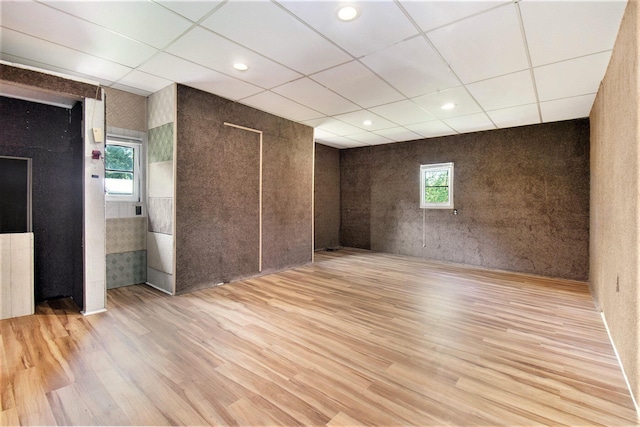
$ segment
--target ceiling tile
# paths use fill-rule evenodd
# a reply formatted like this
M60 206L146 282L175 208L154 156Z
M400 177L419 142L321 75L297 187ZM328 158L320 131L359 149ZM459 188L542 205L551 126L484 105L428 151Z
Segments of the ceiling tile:
M407 100L405 100L370 108L369 110L388 120L401 125L406 125L424 122L437 119L433 115L427 112L411 101Z
M408 129L427 138L457 134L457 132L440 120L423 123L404 126Z
M346 136L359 133L363 131L359 128L333 118L327 117L318 119L304 121L303 124L329 132L338 136Z
M192 21L196 22L202 18L215 8L219 6L222 2L222 0L193 1L187 0L154 0L154 1L191 20Z
M262 89L248 83L233 78L166 53L161 53L140 67L139 70L172 81L180 83L213 93L230 99L237 100L260 92Z
M322 114L272 92L263 92L256 95L243 99L242 103L270 113L295 121L303 121L313 119L322 116Z
M358 110L360 107L323 86L308 78L304 78L286 84L273 89L273 91L304 105L309 106L313 105L314 109L328 115L333 115Z
M72 16L42 4L29 1L9 2L2 1L2 26L26 34L58 44L130 67L136 67L156 53L156 49L96 25Z
M451 23L455 21L478 13L487 10L505 2L507 0L493 1L474 0L448 1L428 1L400 0L401 5L410 13L413 18L423 31L428 31Z
M0 38L2 42L0 46L2 53L16 57L27 58L38 63L40 67L47 69L55 68L64 70L68 73L73 72L99 79L112 82L119 79L131 71L131 68L104 60L87 54L4 28L0 28Z
M539 1L523 0L519 4L533 66L537 66L612 49L617 35L623 13L627 4L627 0L589 1Z
M318 142L337 148L354 148L358 147L367 146L368 144L350 139L345 137L333 137L329 138L324 138Z
M321 33L353 55L357 57L379 50L417 34L418 31L393 1L370 1L355 3L360 15L352 21L346 22L337 19L337 12L340 6L344 5L344 1L315 1L283 0L281 4Z
M446 124L455 130L460 133L471 132L495 129L496 127L485 113L477 113L472 115L449 118L443 120Z
M314 137L315 139L319 139L326 138L335 137L336 135L334 134L318 128L314 128Z
M428 33L428 37L463 82L468 83L510 73L528 68L528 63L516 8L514 4L508 4L489 11L438 29Z
M588 117L595 99L595 93L581 96L550 101L540 103L543 122L550 122Z
M109 87L131 93L146 97L147 97L153 93L154 92L143 90L138 88L125 85L118 83L114 83L109 86Z
M496 110L487 112L490 118L491 118L498 128L506 128L541 123L537 105L538 104L531 104Z
M394 45L387 48L361 58L362 62L401 92L408 97L413 97L461 85L459 81L449 68L423 37L419 36Z
M481 109L463 86L418 97L413 99L415 103L424 108L433 115L438 118L445 118L466 115L481 112ZM444 110L440 107L447 103L452 103L456 105L454 109Z
M172 81L143 72L135 69L117 82L121 84L139 88L149 92L154 93L166 87L172 83Z
M357 127L365 131L372 131L394 127L397 127L397 125L367 110L360 110L353 112L334 116L334 118L340 120ZM370 120L372 124L367 126L362 123L366 120Z
M540 101L545 101L593 93L597 92L599 85L603 78L610 59L611 52L605 52L536 68L534 68L534 73Z
M304 74L309 74L347 61L352 58L274 3L261 1L255 2L247 2L230 0L200 24L224 36L249 48L258 51L276 61Z
M466 85L467 89L475 98L484 110L492 110L533 103L537 102L534 90L530 71L527 70L515 73Z
M312 75L312 79L333 90L353 102L365 108L376 106L400 100L404 98L402 95L357 61L353 61L346 64Z
M163 48L190 27L193 23L184 18L151 1L120 1L53 1L47 2L50 6L104 27L123 35L157 48Z
M301 77L300 74L270 60L248 49L200 27L195 27L165 50L167 52L223 73L267 89ZM243 71L235 70L232 65L238 61L249 66L249 70Z
M385 137L374 133L368 132L364 132L354 135L350 135L349 138L366 144L373 145L383 144L395 142L394 140Z
M414 132L403 127L394 127L396 128L385 129L373 132L379 135L387 138L397 142L414 140L422 138L422 136Z

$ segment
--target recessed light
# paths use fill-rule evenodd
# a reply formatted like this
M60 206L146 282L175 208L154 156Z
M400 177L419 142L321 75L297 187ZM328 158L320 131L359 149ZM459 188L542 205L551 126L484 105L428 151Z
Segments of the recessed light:
M233 68L240 71L244 71L248 70L248 66L246 64L238 62L237 62L233 64Z
M364 120L362 124L365 126L370 126L374 123L370 120Z
M443 104L440 108L444 110L450 110L456 107L456 104L450 102L448 103Z
M343 21L350 21L355 19L358 15L358 9L353 6L347 5L339 8L337 14L338 18Z

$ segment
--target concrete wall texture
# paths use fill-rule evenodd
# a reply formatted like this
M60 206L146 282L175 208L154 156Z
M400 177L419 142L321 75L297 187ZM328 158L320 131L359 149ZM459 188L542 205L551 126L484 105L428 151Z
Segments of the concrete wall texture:
M604 314L614 344L616 348L636 402L640 401L640 229L640 171L638 167L640 160L640 10L638 0L629 0L608 68L597 95L591 113L591 192L590 285L597 304Z
M314 204L314 249L325 249L339 246L340 242L340 150L320 144L315 144Z
M582 280L588 279L589 205L589 121L583 119L570 121L345 150L341 150L341 182L342 188L341 245L505 270ZM454 201L458 214L454 216L451 209L419 209L419 170L420 164L455 162Z
M227 126L224 122L260 131L263 135L262 158L262 273L304 264L312 260L312 237L313 158L314 154L313 129L190 87L178 85L177 97L176 196L175 202L176 252L176 293L182 293L259 274L259 232L260 138L259 133Z

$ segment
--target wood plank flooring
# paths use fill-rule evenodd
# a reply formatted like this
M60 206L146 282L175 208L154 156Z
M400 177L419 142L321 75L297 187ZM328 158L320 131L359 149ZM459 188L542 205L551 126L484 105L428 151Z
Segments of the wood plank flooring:
M639 421L603 325L585 283L443 265L405 257L345 249L317 254L313 265L172 298L143 285L108 290L108 312L83 318L71 300L61 300L38 305L36 315L0 321L0 425L311 425L344 426L453 425L636 425Z

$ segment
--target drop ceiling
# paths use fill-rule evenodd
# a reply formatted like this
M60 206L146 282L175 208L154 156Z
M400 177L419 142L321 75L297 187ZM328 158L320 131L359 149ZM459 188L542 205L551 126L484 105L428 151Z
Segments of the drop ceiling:
M146 96L176 81L314 127L316 140L339 149L587 117L605 72L627 0L507 1L380 0L376 1L258 0L201 1L178 0L90 1L0 1L0 60L99 81L102 85ZM350 23L337 20L337 9L346 2L356 7L360 14ZM232 68L237 61L249 66L245 72ZM456 104L454 109L441 109L446 102Z

